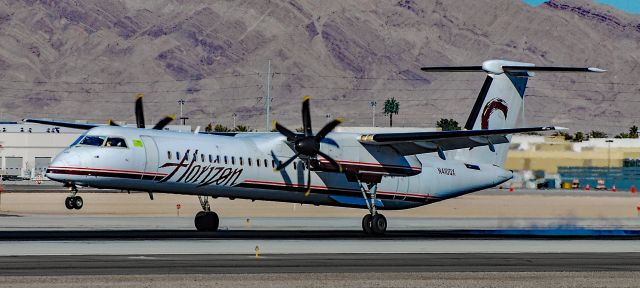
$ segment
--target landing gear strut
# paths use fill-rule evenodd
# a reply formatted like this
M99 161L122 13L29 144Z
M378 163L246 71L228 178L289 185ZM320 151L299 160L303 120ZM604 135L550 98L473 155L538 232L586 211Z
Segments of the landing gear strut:
M378 213L376 207L376 199L377 183L371 183L367 184L363 183L359 181L359 185L364 199L370 214L365 215L362 220L362 227L363 231L367 234L378 235L383 235L386 231L387 225L387 221L384 215ZM370 197L367 196L367 190L369 190ZM370 188L365 187L366 185Z
M217 213L211 211L210 206L208 199L208 196L197 196L203 211L197 213L194 220L195 226L198 231L217 231L219 224L219 218Z
M83 199L79 196L75 196L78 192L78 188L74 185L70 187L70 194L65 200L65 207L70 210L75 209L80 210L83 206Z

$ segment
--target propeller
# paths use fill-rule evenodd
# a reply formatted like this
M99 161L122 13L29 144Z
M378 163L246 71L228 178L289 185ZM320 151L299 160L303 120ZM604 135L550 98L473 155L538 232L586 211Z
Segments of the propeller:
M142 99L144 95L143 93L136 94L135 106L135 110L136 124L137 128L145 128L145 124L143 107L143 103ZM162 130L166 126L172 121L175 120L175 116L171 115L166 116L155 124L152 129L158 130ZM110 118L109 123L110 126L120 126L114 122Z
M287 142L291 143L296 153L290 158L276 167L275 170L279 171L285 168L292 163L295 159L300 158L305 162L307 170L307 182L305 195L308 196L311 186L311 160L318 161L317 156L321 156L329 162L335 167L337 171L343 171L340 165L331 157L320 151L320 144L323 139L343 121L340 119L335 119L324 126L315 136L312 129L309 103L310 97L305 95L302 105L302 111L303 133L296 133L287 128L275 121L274 126L276 130L287 138Z

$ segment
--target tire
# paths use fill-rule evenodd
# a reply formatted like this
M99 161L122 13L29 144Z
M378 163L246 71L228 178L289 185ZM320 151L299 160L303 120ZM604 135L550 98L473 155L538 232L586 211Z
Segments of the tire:
M372 219L372 223L371 227L374 234L381 235L385 233L387 228L387 221L385 216L381 214L376 214Z
M74 209L74 202L72 197L66 197L65 202L65 207L70 210Z
M372 216L369 214L367 214L363 217L362 222L362 228L364 233L367 234L371 234L373 233L372 226Z
M195 226L198 231L217 231L219 224L219 219L218 215L214 212L209 212L201 211L196 214L194 222Z
M82 208L83 206L83 199L79 196L75 196L77 197L72 197L73 201L73 208L77 209L78 210Z

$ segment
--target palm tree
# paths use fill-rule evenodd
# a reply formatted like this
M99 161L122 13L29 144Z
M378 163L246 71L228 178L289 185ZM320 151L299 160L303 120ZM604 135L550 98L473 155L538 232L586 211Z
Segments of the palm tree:
M394 126L393 125L393 119L392 121L393 114L398 114L399 110L399 102L392 97L393 98L386 99L384 103L384 115L389 115L390 121L390 127Z

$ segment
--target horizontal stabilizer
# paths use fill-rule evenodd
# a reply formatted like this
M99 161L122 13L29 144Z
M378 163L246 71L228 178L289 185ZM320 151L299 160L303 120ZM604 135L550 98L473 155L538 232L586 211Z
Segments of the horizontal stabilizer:
M483 62L482 66L462 66L440 67L424 67L420 70L427 72L483 72L497 74L507 73L508 74L521 74L531 72L556 72L565 73L588 72L602 73L607 71L602 69L593 67L572 67L550 66L535 66L535 64L502 60L489 60Z

